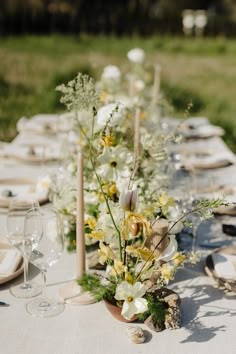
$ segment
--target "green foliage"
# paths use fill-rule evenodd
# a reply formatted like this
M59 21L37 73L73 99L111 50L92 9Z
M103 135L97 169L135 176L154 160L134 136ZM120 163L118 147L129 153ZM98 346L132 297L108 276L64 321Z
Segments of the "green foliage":
M151 315L152 315L154 325L157 325L162 326L164 323L168 305L163 301L159 300L154 294L148 293L145 297L148 303L148 310L145 312L139 315L139 319L143 322Z
M176 111L185 111L186 109L189 105L191 102L191 108L190 113L197 113L201 111L201 110L205 108L205 103L203 98L197 93L190 89L184 88L183 86L177 85L172 85L168 82L163 80L162 85L163 91L166 97L167 101L173 106Z
M100 300L106 299L111 302L114 302L114 298L116 287L116 285L111 283L106 282L105 284L102 284L102 276L85 273L84 273L82 277L79 279L77 281L84 291L91 293L97 301L102 301Z

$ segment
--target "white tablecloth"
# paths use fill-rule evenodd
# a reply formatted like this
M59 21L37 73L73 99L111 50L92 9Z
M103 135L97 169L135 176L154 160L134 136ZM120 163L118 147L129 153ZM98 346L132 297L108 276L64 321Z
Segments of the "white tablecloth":
M64 312L58 316L45 319L33 318L26 312L25 305L29 300L14 298L9 292L9 286L18 280L22 280L22 276L14 281L0 286L0 300L9 303L10 307L0 307L0 354L121 354L125 353L130 354L165 354L220 354L224 353L231 354L236 353L236 304L235 297L229 297L221 290L214 288L214 282L203 273L204 259L197 266L181 269L174 282L169 286L180 294L182 301L182 327L178 330L167 330L158 333L152 332L143 324L139 324L147 333L147 342L143 344L132 344L129 340L126 333L127 324L118 321L112 317L102 302L91 305L81 306L66 305ZM58 296L58 289L68 281L74 278L75 262L75 255L65 251L61 260L49 270L47 292L52 296ZM27 176L36 177L44 171L42 167L13 164L8 161L1 161L0 165L2 178L17 176L23 177ZM221 232L220 223L210 222L202 224L199 243ZM220 180L227 180L235 183L235 166L210 172ZM6 214L1 213L0 218L0 235L4 238ZM29 274L36 280L41 281L40 276L32 265ZM55 166L47 166L48 171L56 170Z

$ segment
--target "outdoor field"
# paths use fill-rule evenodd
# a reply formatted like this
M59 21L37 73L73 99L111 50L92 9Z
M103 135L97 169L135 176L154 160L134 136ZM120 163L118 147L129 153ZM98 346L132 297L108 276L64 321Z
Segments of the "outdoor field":
M135 47L143 48L146 53L147 61L151 64L159 63L162 68L162 77L161 86L162 92L169 105L168 115L183 117L186 109L191 101L192 105L191 116L207 116L212 123L222 126L226 133L224 139L233 151L236 152L236 67L235 63L236 49L236 41L232 39L218 38L190 38L161 36L155 36L146 38L107 38L102 36L92 37L87 36L78 38L71 36L53 36L30 36L1 38L0 53L0 140L10 141L16 134L15 126L18 119L23 116L30 117L35 114L42 113L55 113L64 109L59 102L59 97L54 89L58 84L67 82L79 72L87 73L98 79L104 66L110 64L118 65L124 72L128 71L129 65L126 55L128 50Z

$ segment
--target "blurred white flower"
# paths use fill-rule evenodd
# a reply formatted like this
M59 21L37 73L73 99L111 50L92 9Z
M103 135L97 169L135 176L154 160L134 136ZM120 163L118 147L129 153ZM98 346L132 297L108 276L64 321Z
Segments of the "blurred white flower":
M101 76L101 79L107 81L107 80L116 81L114 82L119 83L121 78L121 74L120 70L117 66L113 65L109 65L105 67L104 66L103 72Z
M123 105L119 105L114 103L111 103L100 108L97 113L97 125L100 127L104 127L107 123L109 120L109 125L114 126L120 124L121 124L121 122L124 117L124 113L125 108Z
M145 84L143 80L136 80L135 79L134 84L135 91L139 92L144 90L145 86Z
M36 193L43 194L47 194L52 183L52 181L49 175L45 175L47 176L40 177L38 180L38 181L36 185Z
M143 49L139 48L135 48L131 50L127 53L127 55L128 59L132 62L134 63L141 64L144 62L145 58L145 53Z

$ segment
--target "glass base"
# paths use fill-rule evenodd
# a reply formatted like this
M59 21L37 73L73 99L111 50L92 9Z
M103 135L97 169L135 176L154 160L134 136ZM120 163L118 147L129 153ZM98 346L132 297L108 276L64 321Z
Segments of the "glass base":
M39 317L43 318L55 316L61 313L64 309L64 303L60 302L59 302L55 299L47 298L43 298L41 297L34 300L33 300L26 305L26 309L28 313L32 315L34 317Z
M14 296L18 298L31 298L36 296L42 293L42 285L35 283L31 282L27 284L22 283L11 287L10 289L10 293Z

